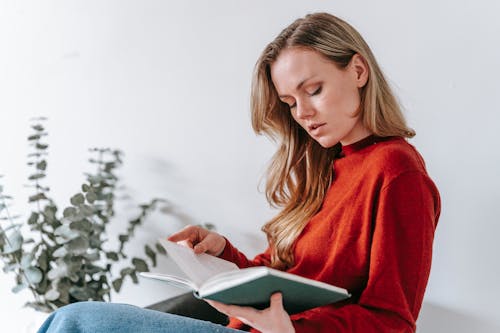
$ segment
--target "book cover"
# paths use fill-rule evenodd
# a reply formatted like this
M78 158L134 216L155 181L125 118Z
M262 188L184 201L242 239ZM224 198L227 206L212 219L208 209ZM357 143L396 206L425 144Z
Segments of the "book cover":
M347 290L321 282L299 276L263 266L240 269L235 265L222 259L205 254L196 255L192 250L171 242L161 240L171 258L178 265L188 278L184 278L166 274L143 272L140 276L161 280L179 286L191 289L197 297L218 301L227 304L250 306L260 309L268 307L271 295L276 292L282 292L284 309L290 314L301 312L316 307L336 302L351 297Z

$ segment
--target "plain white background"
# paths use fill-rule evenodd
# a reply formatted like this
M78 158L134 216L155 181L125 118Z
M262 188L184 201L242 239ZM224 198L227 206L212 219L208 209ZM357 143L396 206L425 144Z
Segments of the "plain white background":
M90 171L88 147L113 147L125 151L125 162L120 174L134 202L140 203L155 197L168 198L175 206L177 217L155 214L144 226L127 250L140 255L144 244L178 229L185 223L212 222L250 257L265 247L265 240L258 228L274 213L258 190L259 180L275 147L265 138L256 137L249 126L249 94L251 71L261 50L282 29L296 18L315 11L327 11L345 19L358 29L371 47L403 105L410 124L418 133L412 141L426 159L428 168L442 195L442 214L435 238L433 267L419 323L419 332L491 332L500 330L500 268L498 235L500 231L500 152L496 146L499 129L500 24L498 18L500 2L494 0L462 1L278 1L234 1L230 0L192 1L23 1L0 0L0 172L5 190L15 198L11 211L27 218L30 207L26 202L30 191L23 186L29 173L26 161L30 117L47 116L50 150L47 184L51 185L51 194L61 208L69 204L68 199L84 180L83 172ZM0 272L0 323L4 332L23 332L36 315L21 306L31 298L29 293L12 294L13 277ZM128 282L113 300L144 306L176 294L180 291L152 281L144 281L138 286ZM115 236L138 211L124 203L119 210L111 231ZM163 260L159 268L175 270L167 260Z

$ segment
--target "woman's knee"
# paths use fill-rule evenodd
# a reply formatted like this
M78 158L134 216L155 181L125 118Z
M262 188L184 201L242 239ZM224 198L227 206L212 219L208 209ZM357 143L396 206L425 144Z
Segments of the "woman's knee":
M94 301L86 301L69 304L57 310L49 317L41 328L39 332L70 332L90 331L92 327L101 325L111 318L124 311L124 309L133 308L132 306L121 304L116 304Z

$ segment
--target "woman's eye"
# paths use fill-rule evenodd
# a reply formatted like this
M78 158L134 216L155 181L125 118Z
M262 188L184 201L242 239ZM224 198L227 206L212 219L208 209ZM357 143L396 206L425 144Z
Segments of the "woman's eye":
M309 93L310 96L314 96L319 94L320 93L321 93L322 88L320 85L318 88L311 93Z

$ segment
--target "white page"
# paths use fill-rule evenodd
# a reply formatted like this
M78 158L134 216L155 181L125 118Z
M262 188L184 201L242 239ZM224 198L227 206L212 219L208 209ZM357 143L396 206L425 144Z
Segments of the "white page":
M163 245L169 255L179 267L198 287L202 285L204 281L217 274L227 271L238 270L239 268L233 263L211 255L203 253L201 254L195 254L193 250L179 244L162 239L158 240L162 246Z

